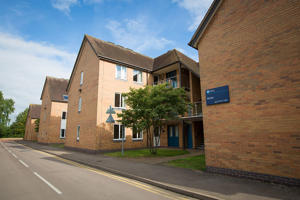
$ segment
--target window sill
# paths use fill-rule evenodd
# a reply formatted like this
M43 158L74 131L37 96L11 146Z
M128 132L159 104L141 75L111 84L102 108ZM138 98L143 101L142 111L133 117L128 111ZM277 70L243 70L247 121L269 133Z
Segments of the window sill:
M65 139L65 137L60 137L60 139Z
M122 139L113 139L113 142L122 142ZM124 139L124 143L126 141L125 137Z
M143 82L137 82L133 81L134 84L143 85Z
M120 110L126 110L126 108L124 107L113 107L113 109Z
M117 78L115 78L115 80L126 81L127 81L127 79Z
M132 141L143 141L143 138L135 138L137 139L133 138Z

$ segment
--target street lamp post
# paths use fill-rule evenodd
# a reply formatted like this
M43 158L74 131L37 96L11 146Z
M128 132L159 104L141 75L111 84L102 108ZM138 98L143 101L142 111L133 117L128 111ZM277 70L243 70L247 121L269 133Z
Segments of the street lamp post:
M106 112L106 114L109 114L109 116L107 120L106 119L106 123L115 123L115 121L113 117L112 118L112 114L115 114L115 112L111 105L110 105ZM121 153L123 157L124 154L124 131L122 131L122 146Z

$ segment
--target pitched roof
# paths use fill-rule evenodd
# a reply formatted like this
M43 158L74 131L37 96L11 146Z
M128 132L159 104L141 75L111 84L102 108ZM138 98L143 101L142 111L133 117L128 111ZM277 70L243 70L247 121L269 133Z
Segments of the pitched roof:
M199 75L199 66L197 62L185 55L179 51L175 49L173 49L164 54L160 56L155 58L154 61L153 67L153 71L156 71L172 64L179 62L181 63L196 74L197 75Z
M187 67L191 69L195 74L199 75L198 65L195 61L188 57L183 54L177 50L172 50L154 59L152 58L136 52L132 50L113 43L104 41L85 34L78 54L71 74L70 79L65 89L68 90L70 86L79 56L83 46L84 42L88 42L93 50L95 54L99 59L111 62L129 67L138 69L143 71L152 72L156 70L167 66L173 62L181 62Z
M40 117L41 105L35 104L30 104L29 106L28 115L32 116L31 117L31 119L39 119Z
M145 70L152 71L153 59L149 57L136 52L130 49L117 45L113 43L104 41L93 37L88 35L85 35L85 36L91 45L95 52L97 56L103 59L107 59L109 60L127 64L133 67L141 68Z
M48 85L49 90L48 90L51 102L52 101L66 102L68 101L64 100L63 95L67 95L66 89L69 81L68 79L58 78L47 76L44 85L43 90L41 96L41 100L44 92L45 86L47 83Z
M192 37L188 45L196 49L198 49L198 45L199 41L203 34L206 28L210 22L213 17L220 6L223 0L214 0L211 5L206 14L202 20L200 24Z

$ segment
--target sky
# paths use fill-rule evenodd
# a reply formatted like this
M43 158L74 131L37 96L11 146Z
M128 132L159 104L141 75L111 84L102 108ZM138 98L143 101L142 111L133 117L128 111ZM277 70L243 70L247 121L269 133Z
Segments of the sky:
M213 0L41 0L0 0L0 89L4 94L4 98L12 98L15 102L15 111L11 116L12 122L20 111L21 112L31 104L41 104L40 98L46 75L62 78L69 78L82 41L85 34L126 47L143 54L154 58L170 50L175 48L193 59L198 60L197 51L187 45Z

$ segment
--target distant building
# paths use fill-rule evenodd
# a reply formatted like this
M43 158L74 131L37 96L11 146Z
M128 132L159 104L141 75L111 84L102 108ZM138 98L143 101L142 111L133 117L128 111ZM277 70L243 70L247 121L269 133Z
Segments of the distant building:
M204 129L206 163L208 171L216 172L300 185L300 1L266 1L214 0L212 4L188 45L197 49L199 54L202 99L206 99L206 92L215 91L214 87L229 86L230 103L207 105L204 100L202 104Z
M44 85L43 90L41 96L42 104L41 106L40 121L38 138L38 142L43 143L64 143L66 132L66 124L68 101L68 97L66 89L68 83L67 79L56 78L47 76Z
M193 148L200 147L203 142L202 131L201 104L199 72L198 65L196 62L176 50L172 50L154 59L138 53L126 48L85 35L79 52L68 84L67 91L69 96L68 109L67 130L65 146L72 148L82 149L90 151L96 151L120 149L122 136L124 133L126 140L124 144L126 149L146 147L147 143L146 133L141 132L137 133L117 122L113 124L105 123L109 115L106 112L110 105L112 106L117 113L122 111L126 106L122 94L129 91L130 88L139 88L149 85L155 85L167 82L173 87L184 87L192 102L198 105L198 109L192 109L190 113L186 117L174 122L167 122L166 126L161 130L155 130L156 132L161 131L161 136L159 146L167 146Z
M38 130L37 132L35 128L36 126L35 121L40 118L41 106L41 105L34 104L30 104L29 107L26 122L25 132L24 136L24 140L37 141L37 140Z

